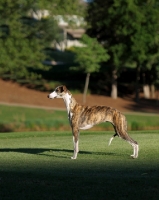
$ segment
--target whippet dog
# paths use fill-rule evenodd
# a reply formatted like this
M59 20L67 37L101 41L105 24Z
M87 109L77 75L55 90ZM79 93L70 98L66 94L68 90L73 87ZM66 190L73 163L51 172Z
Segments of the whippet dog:
M104 122L109 122L113 125L115 132L115 134L110 138L109 145L110 145L115 136L118 136L123 139L130 143L133 148L133 155L131 155L132 158L136 158L138 157L138 153L139 147L137 142L135 141L128 135L127 130L127 122L125 116L118 111L118 110L111 107L103 106L87 106L78 104L70 92L66 87L66 86L62 85L57 87L54 92L50 93L47 97L51 99L58 98L62 98L65 102L68 115L68 117L72 130L73 135L74 151L73 157L70 158L72 159L76 159L79 151L79 130L81 129L83 130L88 129L92 127L97 124Z

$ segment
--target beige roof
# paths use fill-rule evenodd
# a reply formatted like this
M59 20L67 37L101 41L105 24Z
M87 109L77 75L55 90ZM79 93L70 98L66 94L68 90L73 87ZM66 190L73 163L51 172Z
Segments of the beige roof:
M81 38L84 33L85 33L85 29L79 28L81 29L67 29L66 27L65 31L73 37L76 38Z

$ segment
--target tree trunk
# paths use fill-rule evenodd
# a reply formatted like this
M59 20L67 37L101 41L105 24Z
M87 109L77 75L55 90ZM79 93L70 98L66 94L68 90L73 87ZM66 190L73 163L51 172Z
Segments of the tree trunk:
M138 65L136 69L136 92L135 99L137 103L139 100L139 88L140 74L140 66Z
M159 89L157 92L157 98L156 103L158 107L159 104Z
M150 97L150 88L148 84L146 84L146 81L145 74L143 71L142 75L143 79L143 87L144 97L147 99L151 98Z
M88 89L89 81L90 77L90 73L87 73L86 77L84 90L83 97L83 104L87 103L86 102L86 97Z
M146 99L150 99L150 88L148 84L144 84L143 87L144 96Z
M112 72L112 83L111 96L114 100L115 99L118 97L117 90L117 71L115 68Z
M155 88L154 84L151 84L150 88L151 88L150 92L151 90L151 98L154 99L155 97Z

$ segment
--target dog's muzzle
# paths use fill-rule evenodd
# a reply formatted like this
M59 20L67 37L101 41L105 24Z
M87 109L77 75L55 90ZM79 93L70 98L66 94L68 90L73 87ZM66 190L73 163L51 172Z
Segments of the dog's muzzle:
M46 96L50 99L54 99L58 97L54 96L53 96L49 94L49 95Z
M51 93L48 95L48 98L53 99L58 97L57 93L55 91Z

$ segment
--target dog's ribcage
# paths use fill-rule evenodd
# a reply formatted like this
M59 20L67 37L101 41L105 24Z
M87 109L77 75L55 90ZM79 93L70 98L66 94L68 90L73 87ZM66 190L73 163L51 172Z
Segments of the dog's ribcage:
M77 124L79 129L88 129L99 123L109 121L107 122L111 122L113 124L114 119L116 114L119 113L117 110L110 107L102 106L93 106L91 107L78 105L72 110L72 118L71 120L73 124Z

